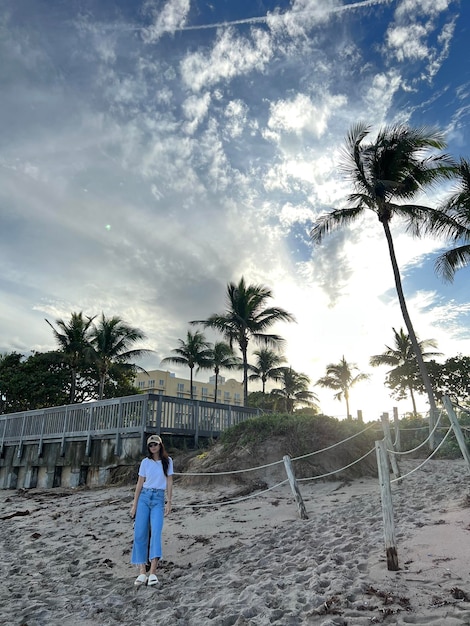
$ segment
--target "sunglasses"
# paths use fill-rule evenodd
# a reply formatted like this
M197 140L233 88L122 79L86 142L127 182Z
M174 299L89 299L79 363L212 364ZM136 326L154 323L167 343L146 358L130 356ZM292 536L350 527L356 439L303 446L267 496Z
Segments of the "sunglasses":
M153 443L155 442L151 443L150 442L149 447L155 447L161 444L159 443Z

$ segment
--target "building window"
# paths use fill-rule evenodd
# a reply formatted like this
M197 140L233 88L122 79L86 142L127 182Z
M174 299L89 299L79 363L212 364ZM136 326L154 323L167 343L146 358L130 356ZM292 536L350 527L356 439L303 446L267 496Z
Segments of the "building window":
M177 386L177 391L182 392L184 392L184 383L178 383ZM179 396L177 397L181 397L183 396Z
M234 404L239 405L241 404L241 395L238 393L234 393Z
M139 389L141 389L145 388L145 381L139 381L138 386Z
M206 388L202 387L201 392L202 397L207 397L208 395L208 388Z
M184 397L184 393L182 392L177 392L177 396L178 398L182 398Z
M192 387L192 392L193 396L196 396L197 394L197 388L194 384Z
M163 387L165 383L166 382L162 379L160 379L159 382L159 386L162 386Z
M155 386L155 380L153 379L151 380L149 380L148 385L149 388L154 388Z
M229 402L230 400L230 392L225 391L224 394L224 402Z

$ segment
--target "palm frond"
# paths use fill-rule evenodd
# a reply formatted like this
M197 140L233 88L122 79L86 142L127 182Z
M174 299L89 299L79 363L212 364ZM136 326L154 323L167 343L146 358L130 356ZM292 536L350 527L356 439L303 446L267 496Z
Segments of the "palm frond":
M324 236L340 228L353 222L364 210L362 207L351 207L353 208L338 209L319 217L310 232L310 237L314 243L321 243Z
M435 262L435 270L438 276L439 276L444 280L448 282L452 282L456 272L460 269L469 265L470 263L470 244L466 244L450 250L440 255Z

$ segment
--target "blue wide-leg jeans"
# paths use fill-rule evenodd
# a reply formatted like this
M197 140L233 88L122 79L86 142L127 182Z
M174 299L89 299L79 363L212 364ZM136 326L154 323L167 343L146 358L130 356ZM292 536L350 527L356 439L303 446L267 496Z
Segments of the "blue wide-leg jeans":
M134 530L134 541L131 558L131 564L142 565L155 558L161 558L162 554L162 546L161 537L164 520L165 491L161 490L142 488L138 501L136 512ZM149 539L150 534L150 549L148 544Z

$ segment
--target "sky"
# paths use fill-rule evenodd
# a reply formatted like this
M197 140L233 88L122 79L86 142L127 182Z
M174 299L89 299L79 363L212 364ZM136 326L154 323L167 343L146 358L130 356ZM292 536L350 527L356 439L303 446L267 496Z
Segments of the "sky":
M373 213L351 227L328 236L321 245L312 245L308 234L318 216L344 205L351 189L338 167L345 138L353 123L365 120L371 127L371 138L379 127L396 122L436 127L444 133L450 155L469 157L470 68L467 62L470 19L470 0L236 0L3 0L0 6L0 268L0 352L46 351L56 348L47 320L69 319L71 313L117 315L147 333L143 346L154 351L138 364L154 370L191 328L187 322L224 311L226 286L241 279L271 288L274 304L294 314L296 323L278 325L273 330L284 337L286 362L314 382L343 357L372 378L351 389L351 412L361 409L366 422L397 406L400 412L412 409L409 402L393 401L384 385L386 369L369 367L369 358L393 344L393 328L404 327L383 231ZM453 283L444 283L434 273L434 261L445 242L432 239L412 239L395 220L392 229L410 315L419 339L435 339L444 358L470 353L469 268L458 271ZM347 411L331 390L313 387L324 413L344 418ZM424 200L432 206L450 190L440 187ZM188 376L188 370L172 368L179 375ZM206 331L210 342L221 338ZM423 396L417 408L428 408ZM207 371L196 378L207 380Z

